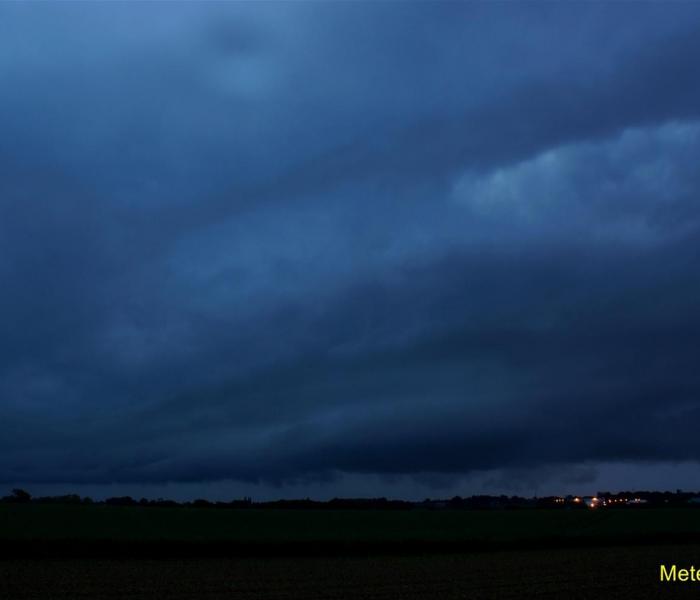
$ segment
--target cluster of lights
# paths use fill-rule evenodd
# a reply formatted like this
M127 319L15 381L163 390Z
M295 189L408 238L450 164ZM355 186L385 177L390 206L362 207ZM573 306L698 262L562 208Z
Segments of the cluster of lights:
M578 504L585 502L589 508L595 508L601 506L606 506L616 504L638 504L646 501L639 498L630 499L626 498L610 498L608 499L595 497L589 498L588 497L584 498L577 496L571 498L570 496L568 501ZM553 501L557 504L563 504L567 502L567 499L560 497L556 497Z

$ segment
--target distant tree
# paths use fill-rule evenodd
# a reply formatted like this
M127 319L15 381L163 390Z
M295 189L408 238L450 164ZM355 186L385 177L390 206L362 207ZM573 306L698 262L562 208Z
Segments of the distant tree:
M132 497L128 496L122 497L114 497L108 498L104 500L104 504L108 505L117 506L134 506L138 504Z
M31 494L24 490L19 488L12 489L11 501L19 503L27 503L31 501Z
M76 494L67 494L69 495L56 496L38 497L40 498L34 497L33 500L34 502L44 504L80 504L81 500L80 496Z

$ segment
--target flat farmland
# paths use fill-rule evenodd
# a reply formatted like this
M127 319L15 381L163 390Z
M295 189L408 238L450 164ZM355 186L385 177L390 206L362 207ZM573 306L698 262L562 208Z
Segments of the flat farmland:
M698 597L700 582L659 583L659 565L700 566L700 509L634 510L395 511L257 510L37 505L0 505L0 599L79 598L330 599L509 598L645 598Z
M78 598L191 599L305 599L369 599L384 600L520 598L625 599L698 597L700 583L659 583L659 562L687 565L700 560L700 546L685 546L604 548L596 550L568 548L556 551L544 550L414 556L232 558L203 558L175 560L92 559L52 560L0 560L0 597L17 600L50 598L57 600Z
M562 510L493 510L489 511L427 510L390 511L374 510L280 510L272 509L158 508L95 506L0 504L0 543L6 549L8 542L91 542L138 543L177 542L238 544L244 547L271 546L279 544L409 544L414 543L453 544L470 543L486 545L572 543L644 543L652 541L700 541L700 509Z

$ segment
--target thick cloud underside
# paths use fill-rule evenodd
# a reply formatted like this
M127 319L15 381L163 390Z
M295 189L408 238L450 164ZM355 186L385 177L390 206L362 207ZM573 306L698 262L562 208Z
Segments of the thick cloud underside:
M480 473L541 473L604 464L658 465L700 461L700 277L700 76L700 7L693 4L337 4L2 5L0 17L0 481L47 483L268 482L331 481L340 472L352 477L432 476L449 480Z

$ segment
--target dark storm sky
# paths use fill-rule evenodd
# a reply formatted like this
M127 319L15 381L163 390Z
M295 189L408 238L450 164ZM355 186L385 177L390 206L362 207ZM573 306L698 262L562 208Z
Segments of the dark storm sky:
M276 489L281 496L302 486L350 495L415 485L449 488L481 476L483 487L536 489L542 481L594 483L613 466L630 486L662 485L669 468L684 473L672 481L700 489L700 368L700 5L692 3L541 4L333 3L274 4L10 4L0 5L0 482L42 485L160 485Z

